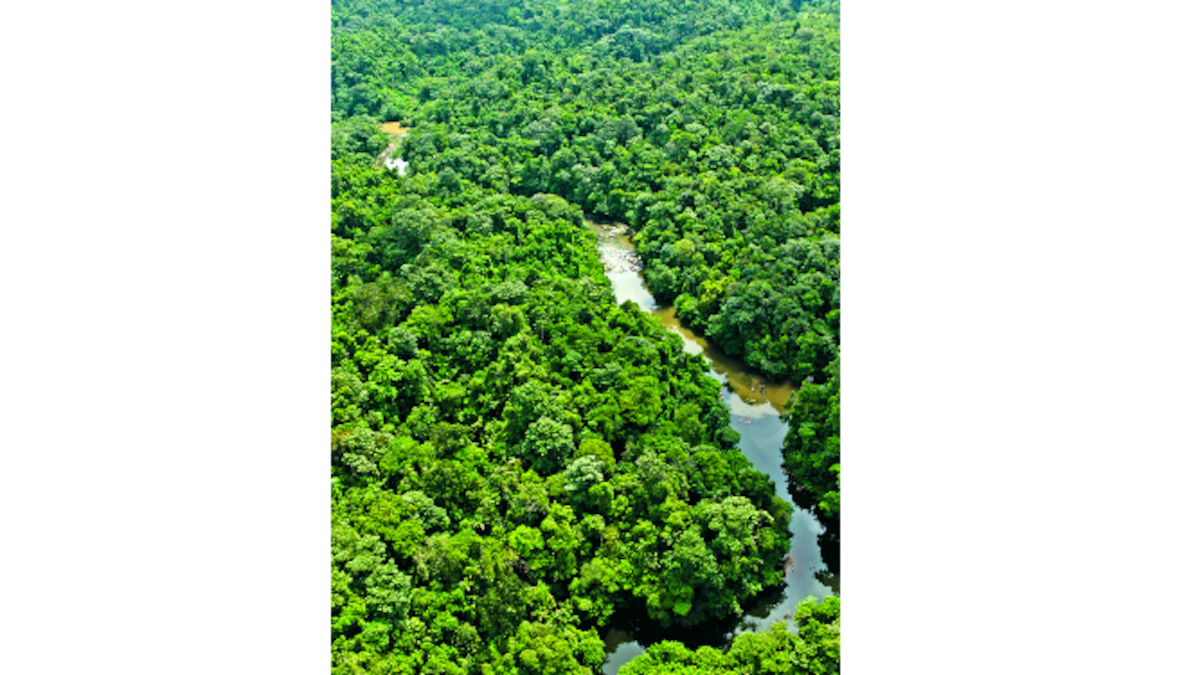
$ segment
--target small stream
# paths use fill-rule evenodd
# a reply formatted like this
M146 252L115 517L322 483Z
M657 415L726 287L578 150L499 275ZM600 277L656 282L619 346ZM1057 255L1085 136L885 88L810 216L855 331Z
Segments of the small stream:
M660 307L646 287L641 275L642 264L625 226L586 222L598 234L600 255L618 303L630 300L683 338L685 351L703 356L708 364L710 376L722 383L721 397L731 412L731 427L741 435L738 446L750 461L774 481L778 495L794 507L794 502L788 493L781 450L788 426L779 418L789 396L796 388L788 383L778 384L768 383L736 359L722 354L716 347L681 324L673 307ZM721 647L739 633L766 629L775 622L787 620L790 628L794 627L790 618L798 602L809 596L821 599L837 592L839 583L835 560L832 571L823 559L818 539L825 529L810 511L796 508L790 527L791 545L787 561L784 588L765 592L738 621L710 627L698 626L679 636L655 631L652 627L634 630L618 621L604 636L608 656L602 668L605 675L615 675L620 667L643 652L646 648L634 636L634 632L659 639L678 639L693 649L701 643Z
M403 158L393 155L399 145L400 140L411 130L411 127L402 127L399 122L386 122L381 125L381 130L389 134L392 139L388 146L381 155L384 165L389 169L394 170L400 175L405 175L407 170L408 164Z

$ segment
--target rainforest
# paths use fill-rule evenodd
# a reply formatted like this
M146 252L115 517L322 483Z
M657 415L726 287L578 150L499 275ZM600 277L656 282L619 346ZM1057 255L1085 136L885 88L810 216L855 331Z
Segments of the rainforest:
M836 673L840 666L840 271L839 3L834 0L333 0L331 130L331 409L332 535L331 652L333 673L564 674Z

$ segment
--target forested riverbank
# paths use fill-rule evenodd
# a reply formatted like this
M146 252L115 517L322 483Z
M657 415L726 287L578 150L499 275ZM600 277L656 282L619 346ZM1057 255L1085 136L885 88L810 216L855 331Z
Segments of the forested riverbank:
M651 291L678 306L680 316L764 375L836 390L837 334L837 5L799 8L775 2L559 3L528 1L434 8L401 2L354 1L334 4L333 235L333 656L335 672L597 672L606 654L597 630L630 613L664 628L704 625L741 616L757 597L783 583L792 507L742 452L727 409L703 359L686 351L682 340L632 304L618 305L583 215L585 211L629 221ZM837 605L833 598L797 627L801 634L825 624L823 655L836 659ZM401 176L376 163L389 144L380 122L413 128L399 145L408 169ZM723 662L730 667L773 632L739 638ZM693 672L646 665L667 652L653 650L629 665L638 672ZM796 436L837 440L827 414L821 427ZM794 655L816 647L783 629ZM788 469L837 476L828 463L792 468ZM828 672L828 658L802 669L757 672ZM697 667L719 668L712 654L697 652ZM809 422L792 414L793 431Z
M758 469L772 478L777 494L792 506L793 499L789 481L783 473L783 447L788 428L781 416L785 403L796 388L784 384L766 384L743 364L728 356L680 323L672 306L661 306L646 287L640 272L643 267L622 224L587 223L597 235L600 254L617 302L631 301L684 341L684 351L704 357L709 377L721 383L721 397L731 414L730 425L739 435L738 448ZM604 666L604 673L617 674L617 668L645 651L643 645L671 639L692 646L724 646L746 632L766 629L776 622L789 622L798 603L808 597L823 598L838 590L839 580L836 531L829 531L807 510L796 510L789 528L790 539L783 584L755 599L743 616L719 621L678 634L647 627L644 622L626 627L618 616L604 638L610 655Z

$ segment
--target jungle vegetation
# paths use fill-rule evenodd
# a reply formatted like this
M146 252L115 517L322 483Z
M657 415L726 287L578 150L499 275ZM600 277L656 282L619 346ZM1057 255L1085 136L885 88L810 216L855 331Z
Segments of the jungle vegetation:
M482 0L338 0L333 3L332 127L332 653L334 673L595 673L605 656L599 633L618 612L639 612L663 626L689 626L740 614L749 600L781 581L791 507L736 448L737 435L701 358L683 352L682 341L631 304L616 305L583 214L629 222L653 293L678 307L681 317L769 377L812 381L798 393L785 454L795 486L836 506L837 363L839 347L838 4L766 0ZM810 672L836 672L837 600L809 606L794 635L783 628L738 638L728 655L661 643L628 666L634 672L736 672L755 652L790 653ZM384 120L414 127L396 150L410 163L404 177L379 165L391 139L379 129Z

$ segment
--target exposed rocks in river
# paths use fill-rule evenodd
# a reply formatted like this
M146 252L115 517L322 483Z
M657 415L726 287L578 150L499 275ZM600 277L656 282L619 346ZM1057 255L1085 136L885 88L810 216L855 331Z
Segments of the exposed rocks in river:
M643 267L641 261L636 254L630 251L621 250L614 247L606 247L602 245L600 249L601 260L607 272L624 272L628 271L641 272Z

